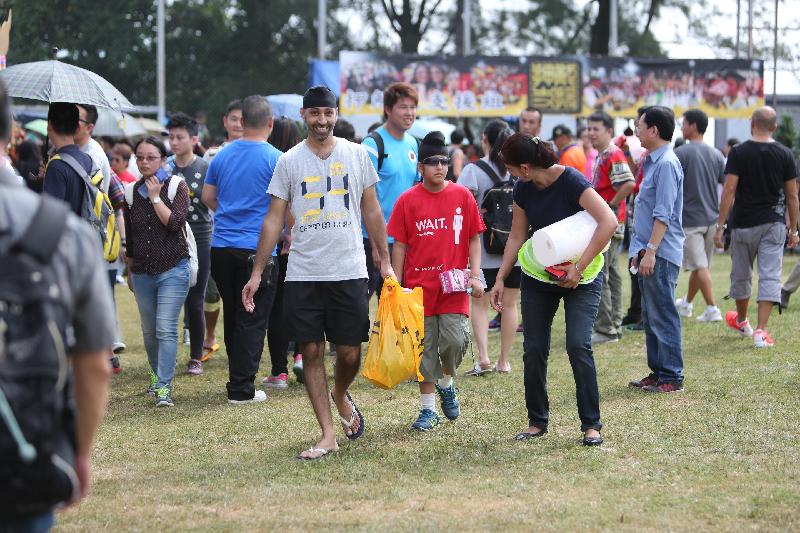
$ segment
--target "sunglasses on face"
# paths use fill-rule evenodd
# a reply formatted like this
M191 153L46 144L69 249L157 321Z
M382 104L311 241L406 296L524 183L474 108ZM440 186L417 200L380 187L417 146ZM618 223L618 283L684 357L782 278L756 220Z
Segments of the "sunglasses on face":
M450 164L450 158L433 157L429 157L422 161L423 165L436 167L437 166L441 166L448 167Z

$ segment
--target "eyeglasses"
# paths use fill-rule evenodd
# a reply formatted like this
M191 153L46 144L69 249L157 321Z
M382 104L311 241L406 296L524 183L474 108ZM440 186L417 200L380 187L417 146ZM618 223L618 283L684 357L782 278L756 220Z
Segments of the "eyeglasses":
M161 159L161 157L157 156L141 156L137 155L136 157L137 161L153 162Z
M423 165L435 167L440 166L448 167L451 161L450 158L430 157L421 162Z
M92 123L86 120L82 119L79 118L79 122L80 122L88 126L89 125L93 124Z

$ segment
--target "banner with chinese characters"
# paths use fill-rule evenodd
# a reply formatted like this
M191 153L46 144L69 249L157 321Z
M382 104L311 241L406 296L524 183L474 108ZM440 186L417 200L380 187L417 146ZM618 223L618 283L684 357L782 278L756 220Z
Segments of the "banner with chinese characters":
M518 115L528 104L528 85L527 58L507 57L442 57L387 55L359 52L340 52L341 91L340 110L342 115L383 114L383 90L391 83L400 81L412 84L419 93L418 115L446 117L467 116L494 117Z
M529 65L529 106L537 107L545 113L572 114L580 113L582 88L581 83L581 65L579 61L566 59L531 58Z
M604 110L613 116L634 117L639 106L652 105L661 105L672 108L676 115L681 115L686 109L699 108L712 118L749 118L756 108L764 105L763 80L763 61L742 59L719 60L713 59L661 59L594 57L578 58L583 64L583 115L587 115L596 110Z

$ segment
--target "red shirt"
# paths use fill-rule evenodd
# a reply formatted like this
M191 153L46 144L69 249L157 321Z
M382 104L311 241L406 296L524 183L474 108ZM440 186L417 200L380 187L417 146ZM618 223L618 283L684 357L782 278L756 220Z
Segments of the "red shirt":
M624 183L630 181L634 181L634 177L627 162L624 152L613 143L601 153L596 158L592 176L592 182L593 186L598 193L606 202L610 202L616 194L618 187ZM619 222L625 221L626 207L624 200L620 202L617 214Z
M430 192L420 183L403 193L395 204L386 230L396 241L408 245L403 269L404 285L408 287L422 286L425 316L453 313L469 315L468 295L464 292L447 294L442 293L439 277L440 273L454 268L467 269L470 238L486 229L472 193L462 185L447 181L446 187L438 193Z
M137 181L137 177L132 174L131 172L126 169L122 173L116 174L123 183L132 183Z

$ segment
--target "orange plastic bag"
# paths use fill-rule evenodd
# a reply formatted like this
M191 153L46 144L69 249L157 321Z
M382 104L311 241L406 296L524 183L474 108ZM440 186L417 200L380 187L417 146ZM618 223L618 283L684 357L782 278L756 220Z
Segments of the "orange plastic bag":
M384 282L378 308L377 316L372 328L366 357L363 365L362 376L379 388L390 389L415 377L421 382L424 377L418 372L424 346L424 313L422 287L417 287L411 291L404 289L394 277L388 277Z

